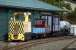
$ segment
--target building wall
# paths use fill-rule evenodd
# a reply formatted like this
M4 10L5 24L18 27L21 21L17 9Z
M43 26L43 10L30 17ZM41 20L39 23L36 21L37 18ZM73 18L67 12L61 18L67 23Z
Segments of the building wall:
M4 9L0 9L0 41L2 38L4 37L2 37L4 33L7 33L8 29L8 11Z

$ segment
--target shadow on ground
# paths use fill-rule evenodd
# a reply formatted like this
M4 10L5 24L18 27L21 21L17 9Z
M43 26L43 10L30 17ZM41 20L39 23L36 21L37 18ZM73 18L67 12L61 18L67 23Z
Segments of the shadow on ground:
M76 50L76 48L64 48L66 49L62 49L65 50Z

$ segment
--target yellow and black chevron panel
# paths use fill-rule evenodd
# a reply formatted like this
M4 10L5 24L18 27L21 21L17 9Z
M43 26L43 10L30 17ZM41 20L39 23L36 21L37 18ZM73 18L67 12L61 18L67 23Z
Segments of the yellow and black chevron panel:
M9 32L13 33L14 31L14 26L13 25L15 24L13 19L12 17L9 21L8 27L9 31Z
M24 26L22 21L19 21L13 20L13 17L10 21L9 19L9 27L8 25L9 29L8 27L9 30L8 37L9 35L8 39L11 40L24 40L24 29L23 31ZM14 39L14 33L16 32L15 28L17 27L18 31L17 29L17 34L18 38L16 39ZM18 29L18 27L19 27L19 28Z
M23 27L24 28L23 22L19 21L17 24L19 25L19 33L24 33Z

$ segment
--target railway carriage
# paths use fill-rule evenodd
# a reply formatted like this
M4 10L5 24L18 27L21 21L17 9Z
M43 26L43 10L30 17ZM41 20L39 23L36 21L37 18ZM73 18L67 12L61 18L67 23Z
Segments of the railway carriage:
M56 34L56 33L60 31L59 24L60 19L59 16L55 15L50 14L52 13L46 13L48 12L44 13L43 12L39 14L38 15L38 16L33 17L34 22L33 20L32 23L33 21L32 32L32 37L36 38L40 38L52 36Z

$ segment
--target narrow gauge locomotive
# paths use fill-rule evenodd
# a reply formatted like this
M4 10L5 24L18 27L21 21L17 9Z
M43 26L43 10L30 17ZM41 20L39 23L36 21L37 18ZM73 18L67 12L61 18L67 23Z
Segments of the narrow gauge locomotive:
M17 40L15 41L19 40L24 41L25 39L25 33L28 32L28 28L28 24L30 24L29 17L29 15L32 15L29 13L25 13L27 12L23 13L25 12L14 12L12 17L10 18L8 27L9 27L8 40L8 41ZM31 28L30 26L32 25L29 26ZM30 32L30 29L29 30Z

